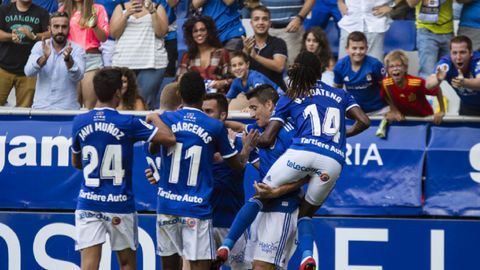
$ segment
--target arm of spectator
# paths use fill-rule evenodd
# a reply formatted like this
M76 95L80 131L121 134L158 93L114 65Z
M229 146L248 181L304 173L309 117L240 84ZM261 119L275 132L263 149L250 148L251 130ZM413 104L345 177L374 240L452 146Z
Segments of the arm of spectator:
M439 86L441 83L446 77L448 69L448 66L442 65L441 65L437 67L436 73L429 76L426 80L426 87L427 89L431 89Z
M162 5L158 5L155 11L155 8L152 2L150 2L149 7L149 11L152 15L152 24L155 34L158 38L162 38L163 37L167 34L168 30L168 20L166 12L163 6Z
M367 129L370 125L370 120L369 118L358 105L350 108L347 112L347 117L355 120L354 124L349 128L348 128L346 132L346 136L349 137L356 135Z
M9 33L2 30L0 30L0 42L14 42L14 35L13 33Z
M70 67L68 69L69 62L66 62L68 70L68 75L71 81L76 82L80 81L83 78L85 70L85 52L82 48L76 47L74 47L76 48L71 50L70 56L71 62L72 62ZM69 45L72 49L70 41Z
M24 68L25 75L28 76L35 76L45 64L49 56L45 56L44 51L41 47L45 46L45 41L42 41L42 46L41 43L36 43L32 49L26 64Z
M197 9L203 6L205 2L205 0L192 0L192 2L191 2L194 9Z
M347 15L348 13L348 9L346 5L344 0L337 0L337 4L340 12L342 15L343 16Z
M303 22L305 18L312 9L313 5L315 4L315 0L305 0L305 1L301 9L297 15L290 21L286 28L286 32L297 32L299 29L302 24L303 26Z
M394 8L390 7L388 3L382 5L376 6L372 9L372 14L377 17L382 17L388 15L393 9Z
M95 5L96 13L97 14L94 14L96 22L95 22L93 27L91 27L95 34L95 35L100 42L104 42L107 39L109 31L108 15L105 9L102 5Z
M452 79L452 86L456 88L467 88L473 90L480 91L480 73L474 78L465 78L462 73L461 70L458 70L459 75L456 77Z
M407 3L410 8L414 8L421 0L406 0Z
M391 94L387 94L383 84L382 82L381 87L381 95L385 100L389 106L390 110L390 111L385 114L385 118L390 122L397 121L404 121L405 117L396 106L390 95Z
M177 81L180 81L181 78L183 74L184 74L188 71L189 67L189 64L188 53L184 53L180 62L179 67L178 65L177 76Z
M440 110L441 111L434 113L433 118L433 120L434 124L438 125L441 124L442 120L445 115L446 110L444 102L443 95L441 88L439 88L438 90L437 97L436 95Z
M285 55L277 54L274 55L272 59L267 58L260 55L253 49L252 51L251 49L251 57L259 63L267 68L276 72L279 73L283 72L287 58Z
M131 5L127 3L125 3L126 9L125 13L124 13L120 4L116 6L112 15L110 22L110 35L115 39L119 39L122 35L126 27L128 18L135 12L135 8Z

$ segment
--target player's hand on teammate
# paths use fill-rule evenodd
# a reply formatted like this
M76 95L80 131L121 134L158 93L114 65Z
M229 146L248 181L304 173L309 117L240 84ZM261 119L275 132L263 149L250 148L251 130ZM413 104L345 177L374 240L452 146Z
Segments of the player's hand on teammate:
M242 143L244 147L248 147L255 148L257 145L257 141L259 137L259 133L258 130L254 129L251 129L247 134L244 130L242 138Z
M257 199L262 199L275 198L276 196L275 189L271 187L264 183L258 183L255 181L253 185L256 193L255 194L253 197Z
M154 175L153 171L149 168L148 168L146 169L145 170L145 175L149 183L153 185L156 185L157 181L154 176Z

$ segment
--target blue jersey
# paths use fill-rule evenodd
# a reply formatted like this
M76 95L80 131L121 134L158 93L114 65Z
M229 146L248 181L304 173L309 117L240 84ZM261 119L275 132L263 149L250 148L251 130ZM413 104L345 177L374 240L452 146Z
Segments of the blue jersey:
M352 94L356 101L365 112L370 112L382 109L387 105L380 95L380 86L385 73L382 63L373 57L367 55L364 60L360 68L357 72L352 71L350 57L347 56L338 61L334 68L334 83L339 84L344 84L347 91Z
M281 96L272 115L271 120L276 120L285 123L290 116L293 120L293 123L296 129L296 133L294 137L290 148L300 150L313 152L328 156L343 164L345 159L346 137L345 116L347 111L351 108L358 105L349 93L341 89L334 88L318 80L317 85L310 90L310 96L293 100L286 96Z
M287 122L278 133L274 145L268 148L259 148L258 151L260 165L259 168L259 176L263 179L272 165L290 146L295 133L295 130L292 124ZM285 212L290 213L296 210L300 203L302 191L300 189L270 200L262 208L262 212ZM263 133L263 129L258 127L256 124L251 124L246 126L246 133L253 129L256 129Z
M231 39L236 37L240 37L245 35L245 30L242 24L240 16L239 8L239 4L237 0L230 5L226 5L223 1L216 0L214 1L210 0L204 2L202 9L202 15L209 16L214 20L217 30L219 39L223 43Z
M470 106L478 108L480 105L480 91L466 88L462 87L460 88L456 88L452 86L460 98L463 103ZM446 65L448 69L445 79L451 84L452 79L458 77L458 72L451 60L450 56L445 56L437 63L435 67L433 72L436 73L437 68L440 66ZM463 74L465 78L473 78L477 77L480 73L480 52L474 52L470 62L469 72L467 74Z
M213 190L213 154L219 152L224 159L232 157L237 154L237 150L233 147L228 138L226 129L220 121L209 117L199 109L191 108L184 108L174 112L165 112L160 117L171 129L175 135L177 141L176 146L161 149L161 161L160 180L158 184L158 202L157 213L205 219L212 218L212 211L211 198Z
M280 95L284 94L283 90L279 87L276 84L261 73L254 70L249 70L248 72L247 81L245 86L242 85L242 79L238 78L234 79L230 88L226 96L229 100L235 98L238 94L242 93L246 93L250 90L259 85L263 84L267 84L273 87Z
M133 143L139 140L150 141L158 129L146 123L141 119L126 115L121 115L115 109L103 108L93 110L87 113L75 117L72 128L72 152L82 154L82 160L84 181L82 182L76 209L116 213L131 213L135 211L135 204L132 189L132 183Z

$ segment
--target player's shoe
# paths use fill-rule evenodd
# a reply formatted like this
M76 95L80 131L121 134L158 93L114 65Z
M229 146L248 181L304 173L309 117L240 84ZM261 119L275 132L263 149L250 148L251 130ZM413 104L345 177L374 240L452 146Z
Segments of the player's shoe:
M299 268L299 270L316 270L316 263L314 259L310 256L307 257L303 259Z
M216 259L214 263L216 265L220 266L224 264L228 259L230 251L230 249L226 246L221 246L217 249L216 254Z

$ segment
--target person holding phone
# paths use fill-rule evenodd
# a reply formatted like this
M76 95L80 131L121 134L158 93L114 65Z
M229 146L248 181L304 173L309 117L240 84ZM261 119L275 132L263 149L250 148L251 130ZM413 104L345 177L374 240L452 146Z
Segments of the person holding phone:
M115 9L112 16L110 24L111 34L116 40L115 49L112 60L112 65L119 67L127 67L135 71L140 90L140 94L146 102L149 109L154 109L159 107L160 88L168 62L167 52L165 46L164 38L168 30L168 21L165 9L161 5L157 5L149 0L130 0L130 2L119 4Z

